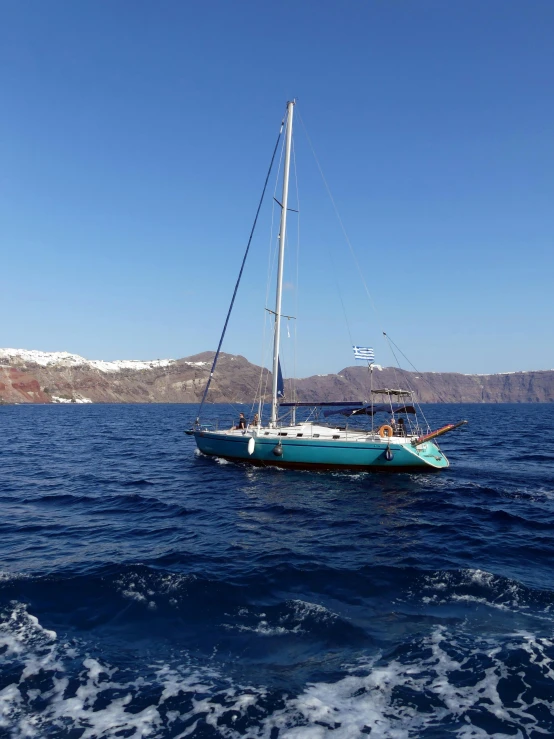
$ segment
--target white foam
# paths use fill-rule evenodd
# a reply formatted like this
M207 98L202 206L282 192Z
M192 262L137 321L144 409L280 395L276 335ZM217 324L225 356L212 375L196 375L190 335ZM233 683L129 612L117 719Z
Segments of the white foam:
M134 589L134 585L131 585L128 590L123 590L122 593L123 596L132 600L147 603L147 598L143 594L138 592Z
M265 620L260 620L258 624L253 626L241 625L242 624L235 625L223 624L224 627L230 630L235 630L239 632L251 632L263 636L279 636L291 633L298 633L298 628L294 629L287 629L282 626L272 626Z
M179 600L178 595L184 585L195 580L196 576L192 574L170 573L163 574L159 573L142 574L138 573L131 573L118 578L114 583L117 591L125 598L145 606L152 611L158 607L156 600L161 596L173 606L178 606Z
M460 603L475 604L501 611L517 614L530 615L530 607L525 602L525 592L517 582L513 582L497 576L492 573L478 569L466 569L459 572L441 571L425 576L420 584L422 591L432 591L429 595L420 596L419 591L408 591L409 598L420 598L424 604L443 605L450 603ZM551 604L547 604L540 610L535 608L531 616L535 619L554 623L553 614L550 613ZM475 585L481 592L467 592L468 588L475 589Z
M462 571L463 574L468 581L481 585L489 587L492 585L495 576L492 573L478 569L467 569Z
M153 665L141 663L138 676L129 670L119 670L90 654L90 646L77 649L62 643L21 605L16 605L0 627L4 640L20 646L2 657L18 678L0 692L0 727L9 729L12 739L39 738L56 731L72 732L87 739L112 739L123 734L134 739L165 736L184 737L193 735L204 723L223 739L271 739L278 729L280 739L349 739L369 733L373 739L405 739L422 736L430 729L434 737L448 734L466 739L488 735L479 727L489 720L501 721L506 733L494 733L495 737L549 735L547 724L554 710L554 659L550 656L554 641L526 631L486 638L459 630L455 632L441 626L416 639L402 658L373 654L344 667L341 680L311 683L297 695L237 682L214 667L198 663L184 653L176 655L174 665L161 660ZM333 617L327 608L305 601L288 602L301 615ZM502 682L520 678L527 688L518 695L511 695L508 706L502 703ZM542 698L533 692L530 680L540 680ZM147 706L143 701L147 695L153 696Z
M270 622L265 612L255 614L244 608L239 608L236 615L237 621L231 624L227 623L221 625L228 630L234 630L240 632L251 632L263 636L280 636L294 634L305 634L307 629L305 622L309 618L319 622L332 622L339 617L325 607L318 604L298 599L286 601L287 611L279 616L275 623ZM254 623L241 623L240 619L248 619Z
M22 696L18 688L15 684L10 684L0 691L0 728L8 728L12 726L11 717L20 709L23 702Z
M282 739L297 739L305 737L348 739L370 729L372 737L405 739L421 735L427 728L436 727L445 719L463 717L467 723L462 733L456 732L456 736L479 736L480 729L471 722L469 711L503 720L511 733L493 735L497 737L523 736L519 730L525 724L528 731L534 727L543 733L521 694L508 709L503 705L498 692L498 684L509 672L500 658L501 646L483 640L481 644L458 642L444 627L440 627L423 640L421 646L429 650L429 655L413 662L401 663L396 660L383 664L376 658L355 674L351 674L335 683L317 683L289 702L286 708L271 717L272 725L283 728ZM544 667L544 675L551 679L552 661L544 651L549 645L549 640L536 638L531 635L517 635L510 647L515 650L520 649L526 638L530 655ZM403 702L393 695L399 688L408 689L433 702L427 711L418 709L412 701ZM470 661L476 658L491 666L475 671ZM465 671L469 679L461 684L450 676ZM446 647L454 647L462 656L460 660L450 657ZM550 712L554 708L553 701L540 700ZM295 723L307 725L289 729L293 712Z
M334 621L339 617L334 613L322 605L299 599L295 599L287 602L288 605L292 606L294 613L294 617L302 621L309 617L313 618L318 621Z
M2 570L0 570L0 581L5 583L21 579L27 579L31 576L23 573L14 573Z
M11 735L19 739L44 736L43 730L66 727L68 720L72 722L74 728L84 730L80 737L88 739L98 739L102 737L115 737L123 730L135 732L126 736L138 737L151 736L162 723L156 706L148 706L138 713L128 712L127 707L133 699L133 683L124 684L110 680L116 671L89 657L82 661L84 669L79 676L79 683L75 696L66 698L65 693L70 681L64 674L64 657L68 656L57 642L55 632L43 628L35 617L27 613L22 604L16 604L9 620L2 625L2 632L7 632L20 647L15 651L9 652L3 656L21 658L24 651L24 662L18 684L14 683L6 687L0 694L0 726L11 728ZM50 677L48 690L34 690L24 699L20 688L30 676L40 675L42 684ZM100 693L110 689L120 690L130 688L123 697L115 698L103 709L95 710L94 706ZM38 713L24 703L40 697L41 704L45 704Z

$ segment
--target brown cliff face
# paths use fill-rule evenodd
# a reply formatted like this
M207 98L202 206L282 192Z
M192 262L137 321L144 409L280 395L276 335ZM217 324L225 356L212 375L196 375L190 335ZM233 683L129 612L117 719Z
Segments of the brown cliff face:
M415 390L419 402L444 403L509 403L554 402L554 370L549 370L490 375L465 375L457 373L417 373L391 368L373 371L373 387L400 387ZM315 400L323 397L327 400L339 400L367 398L371 382L367 367L349 367L334 375L305 378L297 381L298 394L307 400Z
M0 403L94 402L99 403L195 403L200 401L215 353L205 352L200 354L159 365L145 363L139 368L122 366L118 371L102 369L103 363L83 363L72 365L54 362L45 365L20 357L3 357L0 369ZM465 375L454 373L416 373L390 368L373 371L373 387L404 387L414 389L420 402L468 403L501 403L554 402L554 370L491 375ZM271 373L251 363L243 357L222 353L208 398L211 403L250 402L256 397L260 382L267 401L271 387ZM346 367L340 373L299 379L295 383L298 400L309 401L363 400L369 397L370 379L367 367ZM286 381L287 397L291 397L292 381Z
M125 368L115 371L103 371L96 367L85 364L70 366L59 364L42 365L32 361L16 358L10 360L16 367L5 363L0 368L0 402L11 403L87 402L102 403L197 403L202 396L215 352L205 352L200 354L174 361L165 366L154 366L143 369ZM268 373L242 357L222 353L219 360L217 374L212 381L209 402L242 402L255 396L262 377L264 388L267 383Z
M23 368L0 366L0 402L9 403L44 403L51 402L51 398L41 387L39 379L35 376L33 372Z

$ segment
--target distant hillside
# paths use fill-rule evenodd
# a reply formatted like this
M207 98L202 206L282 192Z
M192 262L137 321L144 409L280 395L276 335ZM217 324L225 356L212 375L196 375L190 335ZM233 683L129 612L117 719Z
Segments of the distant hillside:
M215 352L206 352L188 358L145 361L129 360L106 362L99 360L88 360L76 355L63 352L47 353L22 350L0 349L0 397L5 403L24 402L34 403L57 402L132 403L193 403L200 400ZM213 402L242 402L253 397L260 381L260 368L250 363L243 357L221 353L218 365L218 372L212 383L209 399Z
M419 402L458 403L521 403L554 402L554 370L520 372L486 375L466 375L458 373L409 372L395 368L383 368L383 371L373 370L373 387L406 387L416 390ZM323 397L328 400L358 399L367 397L369 385L368 371L367 367L356 366L345 368L337 374L305 378L297 381L298 395L305 400L315 400Z
M194 403L200 400L215 352L206 352L182 359L105 361L91 360L65 352L48 353L30 350L0 349L0 403L61 403L65 402L122 403ZM384 368L373 372L373 387L389 387L408 386L416 391L420 402L467 403L521 403L554 402L554 370L530 371L488 375L465 375L457 373L416 373L390 368ZM271 388L271 373L240 356L222 353L208 399L213 403L238 402L251 402L260 386L266 391ZM337 374L319 375L296 380L298 400L359 400L368 398L369 380L367 366L346 367ZM291 382L287 381L289 397Z

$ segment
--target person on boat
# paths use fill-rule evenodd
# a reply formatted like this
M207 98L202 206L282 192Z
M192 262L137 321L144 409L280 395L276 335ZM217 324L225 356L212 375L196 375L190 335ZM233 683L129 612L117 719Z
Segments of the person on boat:
M392 429L393 435L396 435L397 429L397 424L395 419L392 415L389 421L389 424Z
M397 427L396 432L399 436L403 436L404 438L406 435L406 431L405 427L404 420L401 416L401 418L399 418Z
M258 426L259 424L259 416L257 412L254 416L254 417L251 424L253 426Z
M239 413L239 419L238 423L235 427L234 425L234 430L242 430L246 429L247 425L244 413L240 412L242 413Z

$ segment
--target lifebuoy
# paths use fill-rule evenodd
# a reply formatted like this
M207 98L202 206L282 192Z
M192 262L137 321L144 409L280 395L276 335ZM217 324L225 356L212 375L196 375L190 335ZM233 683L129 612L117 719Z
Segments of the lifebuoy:
M382 439L383 438L389 438L393 436L393 430L391 426L386 424L380 427L378 432Z

